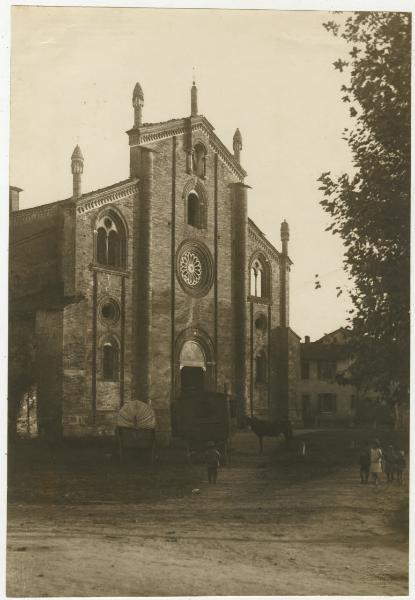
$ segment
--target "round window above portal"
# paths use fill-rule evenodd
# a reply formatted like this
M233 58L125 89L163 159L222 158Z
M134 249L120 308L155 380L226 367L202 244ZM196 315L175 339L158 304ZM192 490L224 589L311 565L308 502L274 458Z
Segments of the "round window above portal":
M213 261L210 253L207 247L199 242L190 240L185 242L179 247L176 258L176 274L181 287L189 294L195 296L204 296L209 290L213 281Z
M255 327L257 331L260 331L265 332L267 328L267 320L266 316L262 313L260 313L256 316L255 321Z
M114 299L110 298L105 298L100 302L99 313L100 317L104 322L109 323L115 323L119 320L120 316L120 308L118 303Z

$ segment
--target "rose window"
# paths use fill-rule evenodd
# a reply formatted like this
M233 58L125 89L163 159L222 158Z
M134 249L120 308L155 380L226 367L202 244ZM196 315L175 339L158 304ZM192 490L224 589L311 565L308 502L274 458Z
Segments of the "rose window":
M198 257L194 252L190 251L186 251L180 258L180 272L183 279L186 284L193 287L198 285L201 280L202 274L202 265Z
M213 280L213 261L209 250L205 244L195 240L186 240L180 246L177 252L176 259L176 275L180 284L184 291L193 296L200 297L206 294L212 286Z

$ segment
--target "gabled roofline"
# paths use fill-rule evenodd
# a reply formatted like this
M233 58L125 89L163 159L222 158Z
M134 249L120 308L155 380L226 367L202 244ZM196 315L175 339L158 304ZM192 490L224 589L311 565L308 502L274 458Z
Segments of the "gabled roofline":
M308 342L311 343L323 343L323 341L325 338L335 334L339 332L343 332L347 334L349 334L349 331L344 327L342 326L333 331L325 334L320 338L316 340L313 342Z
M247 173L220 139L214 132L214 127L204 115L198 115L194 117L186 117L168 120L163 122L151 123L145 123L139 127L134 127L126 132L130 135L130 139L134 137L134 141L132 145L141 145L172 137L176 135L181 135L186 134L189 130L193 131L202 130L208 135L211 148L216 151L225 164L227 164L241 180L245 178Z
M137 192L138 191L139 178L130 178L104 188L95 190L81 196L76 202L76 210L79 215L89 211L113 202Z
M280 260L283 255L267 238L264 233L263 233L252 219L248 218L248 232L251 227L251 231L254 235L256 234L261 240L265 245L270 252L279 260ZM294 264L288 256L287 256L289 264Z
M108 186L91 191L84 194L77 198L71 197L56 201L16 211L10 212L10 223L29 220L38 216L43 216L52 211L59 206L71 205L76 206L79 213L82 213L93 208L89 205L102 198L101 204L105 204L130 194L135 191L139 180L135 178L130 178Z

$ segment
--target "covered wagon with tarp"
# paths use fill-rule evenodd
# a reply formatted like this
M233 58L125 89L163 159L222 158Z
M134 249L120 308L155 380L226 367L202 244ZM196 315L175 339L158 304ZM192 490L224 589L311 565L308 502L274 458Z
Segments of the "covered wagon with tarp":
M224 393L210 392L199 392L188 394L177 399L175 406L175 416L176 434L185 439L189 458L202 453L206 450L208 442L213 441L221 454L222 463L225 464L230 461L232 448L232 436L237 427L236 410L236 399Z
M156 423L155 414L151 404L136 400L127 402L121 407L117 417L117 426L116 430L118 442L118 446L120 462L122 465L126 451L147 451L150 453L151 463L153 464L155 456L155 443L156 439L155 432Z

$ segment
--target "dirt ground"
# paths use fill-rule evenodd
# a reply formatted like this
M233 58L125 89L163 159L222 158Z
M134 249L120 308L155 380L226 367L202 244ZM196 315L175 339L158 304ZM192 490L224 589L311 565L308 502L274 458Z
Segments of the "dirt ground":
M295 450L288 451L274 439L265 439L263 456L258 456L257 440L250 431L235 435L232 465L221 468L217 486L207 484L203 465L199 463L188 465L180 443L168 450L160 450L158 464L152 468L143 462L131 462L120 467L108 447L43 448L32 443L24 445L11 456L9 471L7 590L9 596L141 596L244 595L408 595L408 484L360 485L355 441L370 439L374 432L325 430L297 434L306 440L308 455L304 464L298 461ZM383 445L394 438L392 433L378 433Z

